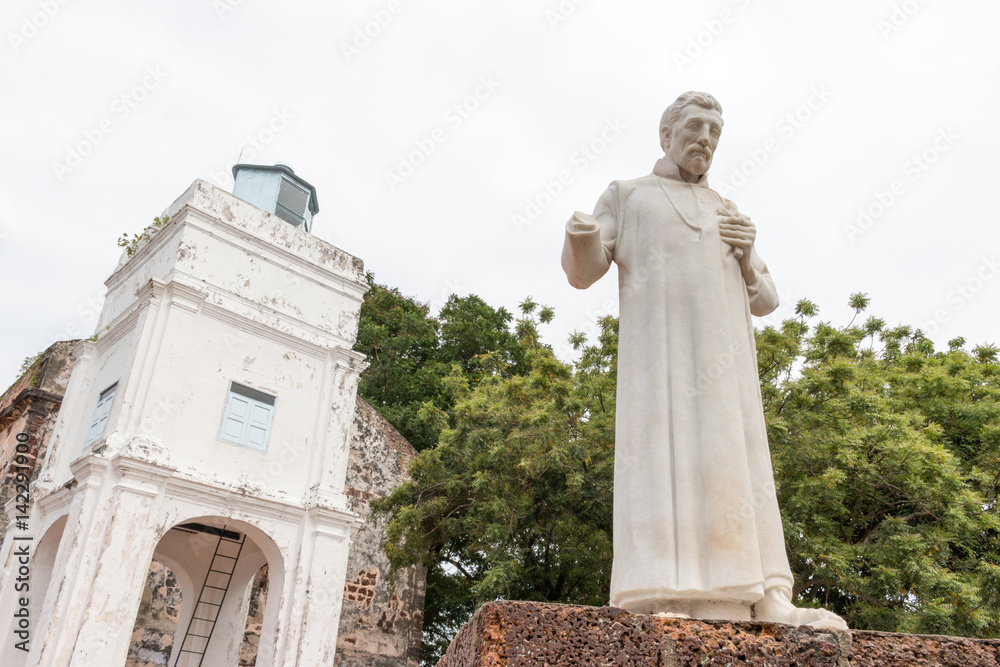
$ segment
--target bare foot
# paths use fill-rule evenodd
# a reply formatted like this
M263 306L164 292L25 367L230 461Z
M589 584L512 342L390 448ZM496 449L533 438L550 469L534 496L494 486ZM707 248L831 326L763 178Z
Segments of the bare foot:
M805 608L796 608L786 596L787 592L780 589L770 589L761 600L754 604L754 620L760 621L781 623L791 625L807 625L817 629L827 629L848 630L847 624L841 617L825 609Z
M680 613L668 612L660 612L655 614L656 617L666 618L687 619L692 618L688 615Z

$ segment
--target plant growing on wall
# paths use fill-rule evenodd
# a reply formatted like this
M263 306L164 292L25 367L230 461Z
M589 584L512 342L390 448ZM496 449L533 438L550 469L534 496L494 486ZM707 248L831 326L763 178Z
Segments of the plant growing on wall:
M35 355L31 356L25 358L18 372L19 376L24 374L28 372L41 358L45 352L40 352Z
M118 240L117 245L125 250L128 256L132 256L142 245L148 241L164 226L170 221L169 215L161 217L155 217L153 223L148 226L139 234L133 234L130 239L128 232L124 233Z

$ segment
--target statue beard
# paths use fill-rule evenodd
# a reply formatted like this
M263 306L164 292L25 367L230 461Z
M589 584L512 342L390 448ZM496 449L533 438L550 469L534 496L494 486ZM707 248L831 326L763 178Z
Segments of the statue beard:
M698 176L702 176L706 174L711 164L711 157L706 156L703 152L693 151L689 149L683 153L678 166L688 172Z

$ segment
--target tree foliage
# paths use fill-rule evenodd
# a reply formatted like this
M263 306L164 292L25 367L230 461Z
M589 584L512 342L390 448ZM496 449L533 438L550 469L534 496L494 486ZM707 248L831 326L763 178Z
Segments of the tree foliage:
M824 606L844 616L853 628L995 637L1000 635L1000 523L996 500L1000 483L1000 370L995 347L981 346L966 352L964 339L951 340L949 350L938 352L920 331L870 317L856 324L868 305L868 297L858 293L849 299L856 318L841 328L819 320L816 304L800 301L794 317L757 331L757 351L765 413L797 604ZM551 320L553 313L526 299L510 340L501 335L511 321L477 300L456 304L447 345L439 328L436 351L422 356L391 352L414 380L429 372L435 392L404 394L415 422L426 425L434 441L410 464L410 479L376 507L391 517L386 549L395 568L421 562L429 568L425 620L426 664L432 664L455 632L480 603L501 598L606 605L610 575L617 320L601 319L599 339L589 344L577 333L571 339L580 356L574 364L559 361L539 338L537 323ZM399 390L384 380L385 397Z
M521 373L524 351L508 328L513 316L504 308L494 309L476 295L461 297L451 294L437 318L431 316L428 306L402 294L398 289L379 284L369 272L366 277L369 290L361 309L358 334L354 349L366 354L370 366L361 376L358 392L401 432L418 451L437 444L439 425L422 418L421 411L426 402L444 411L453 407L452 395L445 391L446 380L457 364L466 382L472 385L482 374L480 358L493 354L501 363L501 374L506 375Z
M820 604L841 613L852 627L889 631L990 636L1000 635L1000 553L996 497L1000 459L1000 368L990 346L965 352L957 339L948 352L937 352L921 332L904 326L889 328L877 317L838 329L824 322L808 324L814 305L802 302L798 318L758 333L758 350L769 435L788 549L800 601ZM868 306L865 295L853 295L850 302L858 315Z
M386 548L392 562L400 567L420 562L428 567L428 589L425 613L425 644L435 658L479 603L500 598L604 605L610 578L611 492L613 465L614 409L613 365L617 347L616 321L607 319L599 345L588 347L577 368L553 358L552 350L538 342L537 322L549 320L552 311L543 308L535 317L536 304L525 300L516 328L523 353L523 374L504 374L505 361L494 353L477 358L482 375L471 389L459 369L444 381L455 408L447 413L427 403L424 418L441 426L440 443L417 457L409 468L410 479L378 508L393 511Z

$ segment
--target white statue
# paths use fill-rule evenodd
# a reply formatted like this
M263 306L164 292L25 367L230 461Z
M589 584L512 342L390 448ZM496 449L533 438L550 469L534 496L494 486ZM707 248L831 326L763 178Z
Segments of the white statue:
M576 212L567 224L562 264L572 286L583 289L596 282L615 261L619 270L620 314L614 502L614 555L610 604L636 612L686 617L755 620L846 629L843 619L829 611L792 606L793 580L786 556L763 415L751 315L767 315L779 305L773 280L754 247L755 226L730 202L708 187L706 176L723 127L722 108L711 94L688 92L667 108L660 122L660 142L665 153L647 177L613 182L601 197L592 216Z

